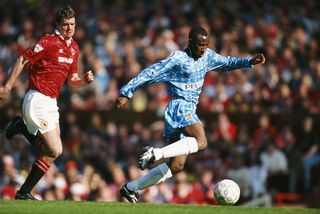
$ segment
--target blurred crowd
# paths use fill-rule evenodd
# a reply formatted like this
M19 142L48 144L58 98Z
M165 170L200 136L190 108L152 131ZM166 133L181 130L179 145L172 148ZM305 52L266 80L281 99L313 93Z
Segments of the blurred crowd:
M89 87L74 92L64 86L59 101L60 110L64 115L61 119L64 153L36 187L37 196L49 201L66 199L77 200L119 201L118 187L127 181L135 178L144 173L136 168L136 159L143 145L161 146L166 145L162 138L163 124L160 120L147 125L139 121L129 124L113 122L94 113L87 125L79 125L74 111L112 111L119 88L145 67L165 57L175 50L186 48L188 35L192 26L201 25L210 33L210 48L221 54L239 57L249 57L257 53L263 53L266 57L266 63L249 70L243 69L228 73L208 72L198 106L200 111L217 115L216 120L208 122L204 120L209 142L209 149L204 152L191 156L186 171L181 173L169 182L148 189L142 195L142 201L158 203L185 203L214 204L213 193L214 182L226 176L237 181L241 187L242 201L258 197L266 193L279 191L308 192L315 191L320 172L320 153L318 132L320 103L320 51L319 47L320 29L320 3L315 0L304 1L298 0L239 0L186 0L180 1L158 0L146 1L132 0L67 2L77 11L77 25L74 39L78 42L81 52L80 74L92 68L96 81ZM67 1L21 0L0 0L0 84L4 81L17 57L27 48L33 45L43 35L54 31L53 21L56 10ZM2 198L12 198L16 187L21 184L37 152L21 137L17 137L8 144L1 130L0 139L1 168L0 173L0 190ZM150 111L160 117L170 96L164 83L153 85L138 91L125 111L135 113ZM26 71L21 75L8 99L0 101L2 118L1 127L16 114L21 114L20 107L28 85ZM303 115L299 127L292 127L289 123L278 126L270 122L270 114ZM231 120L229 114L256 114L256 126L247 125L246 120Z

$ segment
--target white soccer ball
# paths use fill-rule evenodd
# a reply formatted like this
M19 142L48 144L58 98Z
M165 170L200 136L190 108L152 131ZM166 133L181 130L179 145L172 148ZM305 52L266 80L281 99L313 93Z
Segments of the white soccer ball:
M237 183L232 180L229 179L225 179L220 181L215 185L214 191L214 195L217 201L222 205L232 205L236 203L239 199L240 195L240 189Z

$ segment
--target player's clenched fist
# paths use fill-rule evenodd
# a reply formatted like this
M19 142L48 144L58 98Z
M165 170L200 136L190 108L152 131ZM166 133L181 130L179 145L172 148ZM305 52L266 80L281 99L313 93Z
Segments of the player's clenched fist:
M127 104L128 100L128 98L123 96L121 96L116 100L115 107L119 109L120 108L121 108Z
M94 76L91 70L87 72L84 74L84 80L86 84L89 84L94 81Z
M265 58L263 54L259 54L255 56L250 60L250 63L253 65L259 64L263 64L265 62Z

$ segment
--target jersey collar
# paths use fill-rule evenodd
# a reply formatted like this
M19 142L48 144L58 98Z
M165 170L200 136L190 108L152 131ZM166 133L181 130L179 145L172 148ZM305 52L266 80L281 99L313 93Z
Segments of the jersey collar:
M188 47L185 49L186 54L190 57L193 58L192 55L191 49Z
M68 39L70 40L65 40L63 36L61 34L56 28L55 30L55 34L59 36L61 39L65 41L68 46L70 46L72 42L72 38Z

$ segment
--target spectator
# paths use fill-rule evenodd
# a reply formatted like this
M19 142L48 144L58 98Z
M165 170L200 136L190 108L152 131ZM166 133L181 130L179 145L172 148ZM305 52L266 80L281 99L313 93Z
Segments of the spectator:
M301 132L298 135L298 141L296 149L300 152L302 153L302 159L304 174L304 188L306 191L310 190L311 184L311 174L313 167L318 166L320 165L320 148L319 150L320 142L319 137L316 131L315 131L313 118L309 116L307 116L304 120L302 126Z
M263 114L259 117L258 126L258 127L254 130L252 139L253 139L252 143L252 147L255 149L264 149L264 148L268 142L276 137L277 133L277 129L271 124L270 123L269 115L265 114Z
M215 130L215 134L217 138L217 140L223 143L227 142L231 142L231 143L235 141L237 134L237 126L233 123L230 120L227 114L223 113L220 113L218 116L218 126Z
M264 167L266 168L268 174L267 175L267 188L268 188L273 191L286 192L288 189L288 182L287 178L288 168L288 164L287 159L283 152L282 152L277 148L273 142L269 142L266 146L266 150L265 150L261 153L260 158Z
M262 162L257 153L258 152L252 152L250 155L250 168L249 166L250 174L250 185L252 193L251 196L252 198L256 198L261 196L267 193L266 185L267 181L267 177L268 173L266 168L262 163Z
M251 190L250 186L251 182L250 172L249 168L245 165L245 161L243 157L239 156L234 156L232 160L231 165L227 171L226 173L227 177L235 181L239 186L241 190L241 201L246 201L250 198L251 194Z

